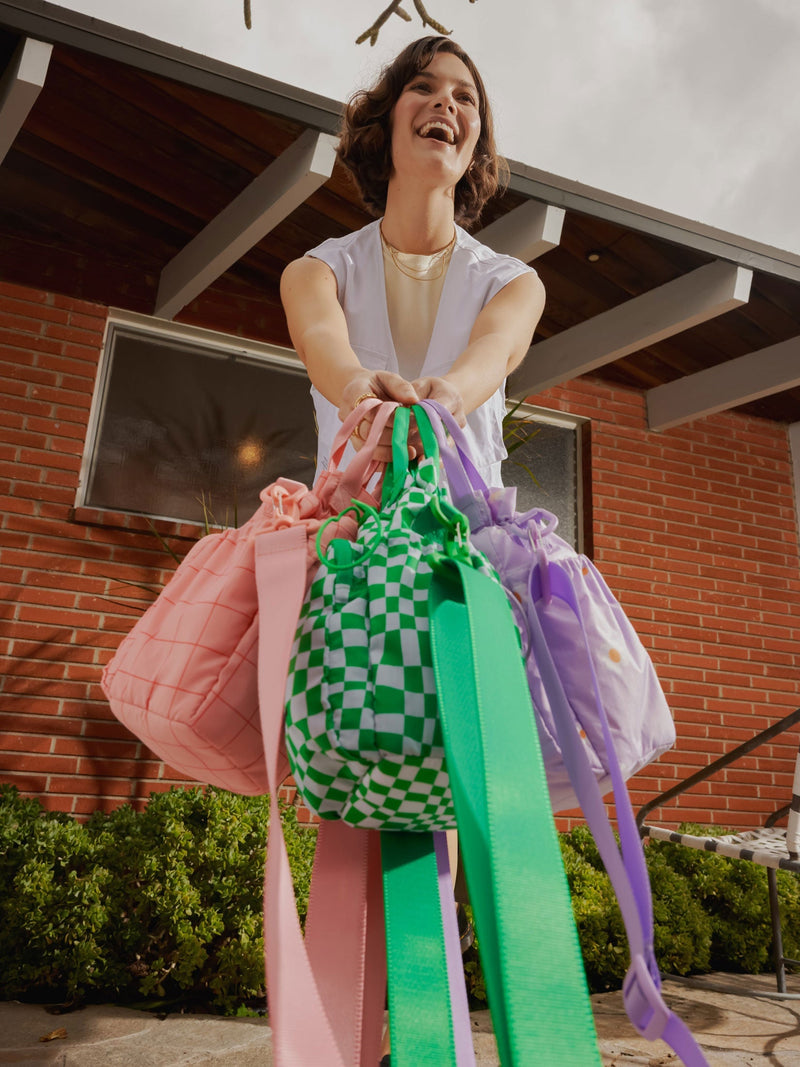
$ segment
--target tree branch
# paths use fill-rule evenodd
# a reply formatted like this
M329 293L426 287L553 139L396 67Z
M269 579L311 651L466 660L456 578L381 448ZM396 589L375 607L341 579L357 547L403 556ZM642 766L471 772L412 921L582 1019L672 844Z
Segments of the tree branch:
M444 26L429 16L423 4L422 0L414 0L414 5L416 10L422 21L423 27L428 26L437 33L447 36L453 31L445 29Z
M374 46L377 40L380 29L392 14L396 14L405 21L411 21L411 17L400 5L402 0L392 0L388 7L380 14L373 24L357 38L355 43L359 44L369 39L371 46Z

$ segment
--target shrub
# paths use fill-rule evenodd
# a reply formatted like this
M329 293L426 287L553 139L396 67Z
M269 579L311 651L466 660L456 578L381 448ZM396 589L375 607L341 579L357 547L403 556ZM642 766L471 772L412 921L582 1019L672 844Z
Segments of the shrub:
M148 998L150 1005L179 1001L230 1011L247 999L262 994L264 982L262 920L263 867L269 816L268 799L240 797L220 790L176 789L153 795L142 814L125 805L108 814L96 813L85 825L58 813L45 813L35 801L25 801L5 786L0 792L0 954L8 963L0 977L0 992L7 997L76 1001L99 998L130 1002ZM301 917L305 915L316 834L297 825L294 809L286 807L282 815Z
M771 932L767 887L767 873L764 868L750 862L730 859L718 854L688 848L668 842L651 842L647 850L649 858L660 856L673 872L682 878L707 917L710 931L707 969L758 973L772 968ZM784 917L797 914L800 907L800 879L790 872L778 871L778 891ZM797 926L783 921L784 954L797 958L800 941ZM704 837L709 831L693 824L684 824L680 830Z
M63 813L44 812L38 801L21 798L13 787L0 788L0 997L75 1003L102 999L154 1008L186 1007L235 1012L264 993L262 920L264 855L269 816L268 799L243 797L213 789L176 789L152 796L141 814L126 805L82 823ZM663 972L685 974L718 969L756 972L770 968L770 930L765 871L755 865L666 843L650 842L645 849L653 893L656 957ZM580 827L561 837L561 848L590 989L595 992L619 988L628 966L628 945L614 892L588 828ZM298 825L294 808L285 807L281 816L301 919L305 918L316 837L315 829ZM484 1005L486 994L477 948L471 948L463 961L472 1005ZM800 910L800 878L778 871L779 892L788 916ZM785 954L800 959L800 929L784 922Z
M561 835L561 851L572 899L573 909L590 991L595 992L619 988L628 966L628 951L622 919L610 881L602 866L593 840L588 830L580 826L567 835Z

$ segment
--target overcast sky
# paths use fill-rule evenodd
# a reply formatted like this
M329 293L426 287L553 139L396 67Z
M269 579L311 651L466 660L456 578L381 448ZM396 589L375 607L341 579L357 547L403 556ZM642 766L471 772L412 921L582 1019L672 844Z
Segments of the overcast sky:
M800 0L475 0L425 0L429 13L445 24L481 68L497 115L500 150L515 161L800 255L800 212L796 204L800 170ZM411 0L406 0L412 23L393 17L382 29L376 48L353 43L389 0L252 0L253 30L244 29L241 0L62 0L62 5L341 101L371 78L403 45L424 34Z

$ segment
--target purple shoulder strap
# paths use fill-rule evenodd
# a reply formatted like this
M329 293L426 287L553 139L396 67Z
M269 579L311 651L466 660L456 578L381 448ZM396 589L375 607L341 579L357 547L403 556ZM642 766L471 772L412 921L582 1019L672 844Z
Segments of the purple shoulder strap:
M618 847L600 791L582 744L574 718L535 609L527 612L531 626L532 650L554 714L563 761L615 891L628 937L631 961L622 989L627 1014L638 1032L651 1041L660 1038L671 1046L687 1067L708 1067L706 1058L683 1021L667 1007L661 994L661 980L654 954L652 899L643 848L624 779L619 765L596 678L593 678L613 790L620 840ZM489 491L471 458L466 439L450 413L437 402L427 400L422 402L428 411L439 442L442 461L454 502L475 493ZM583 629L583 619L570 582L556 563L547 567L550 581L548 595L560 597L577 616ZM445 429L455 445L450 448Z

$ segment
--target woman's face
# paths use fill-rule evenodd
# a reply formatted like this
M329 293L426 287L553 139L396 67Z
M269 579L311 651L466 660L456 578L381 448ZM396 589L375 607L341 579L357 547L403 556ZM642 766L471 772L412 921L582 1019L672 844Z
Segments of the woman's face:
M469 165L481 130L478 90L466 65L452 53L440 51L423 70L407 83L396 103L391 116L391 144L393 175L408 174L423 179L427 177L439 184L455 187Z

